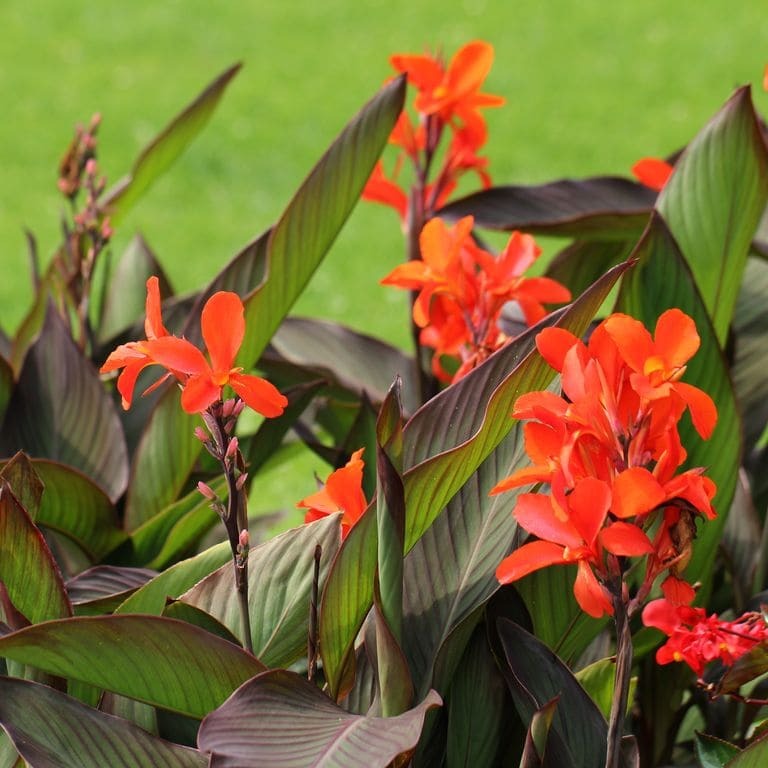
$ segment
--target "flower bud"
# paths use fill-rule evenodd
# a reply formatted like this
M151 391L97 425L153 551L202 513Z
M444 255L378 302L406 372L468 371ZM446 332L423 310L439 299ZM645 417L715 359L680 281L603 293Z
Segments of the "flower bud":
M205 497L212 501L217 500L217 496L213 489L203 481L199 481L197 485L198 491Z

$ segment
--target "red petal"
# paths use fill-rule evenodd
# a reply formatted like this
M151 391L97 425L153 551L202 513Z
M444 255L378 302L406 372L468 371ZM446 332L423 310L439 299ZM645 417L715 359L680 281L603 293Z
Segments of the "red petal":
M611 505L611 510L617 517L625 519L648 513L664 501L666 497L665 491L653 475L646 468L634 467L621 472L613 482L613 497Z
M515 581L530 573L547 566L567 563L563 558L563 548L550 542L542 541L535 541L524 545L516 550L499 564L496 571L496 577L500 583L505 584Z
M683 605L689 605L696 598L696 593L693 587L683 580L674 576L670 575L663 582L661 586L665 598L672 603Z
M153 361L169 370L189 374L200 374L209 370L207 362L201 351L187 340L169 336L142 342L142 347Z
M134 388L139 374L145 367L152 363L146 356L127 364L117 380L117 388L122 400L122 406L126 411L130 408L132 400Z
M646 605L642 612L643 625L656 628L669 635L676 629L681 626L682 622L678 607L665 599L658 599L650 602Z
M539 333L536 338L536 345L539 351L542 356L550 366L559 372L562 371L565 355L575 344L581 344L580 340L573 333L561 328L546 328Z
M641 159L632 166L632 172L639 182L652 189L660 191L667 182L673 171L673 167L668 163L661 159L648 157Z
M610 597L607 591L598 581L588 563L582 560L578 564L578 569L573 591L579 606L589 615L595 618L599 618L606 614L613 615L613 608Z
M708 439L711 435L717 422L717 410L713 400L710 396L698 388L683 382L677 382L672 386L677 393L685 402L689 409L694 427L703 439Z
M161 302L159 288L159 280L155 275L148 279L146 284L147 294L145 309L145 332L147 339L155 339L164 336L170 335L168 331L162 323L161 306Z
M623 522L614 522L600 532L600 540L605 549L617 556L641 556L653 552L653 546L645 533L635 525Z
M549 496L542 494L520 494L513 515L521 527L541 539L574 549L583 545L583 541L576 529L569 521L559 519L555 513Z
M206 302L201 315L201 325L202 335L210 356L212 369L217 373L228 371L232 368L235 358L244 338L245 330L244 308L240 296L231 292L220 291L216 293Z
M607 482L591 477L587 477L579 481L572 492L567 498L568 507L572 524L584 541L591 546L594 542L605 521L611 500L611 489Z
M217 386L207 374L201 374L190 377L185 384L182 392L181 401L182 408L188 413L200 413L221 397L221 387Z
M670 370L683 366L693 356L700 346L700 339L694 321L687 315L677 308L673 308L664 312L658 319L654 334L654 340L657 353L664 359L666 368Z
M266 417L271 418L281 415L288 403L287 398L279 392L275 386L268 381L258 376L235 373L231 373L229 377L229 384L232 388L250 408Z
M528 485L539 482L549 482L552 472L548 467L536 466L527 466L518 470L494 486L489 493L489 496L494 496L517 487Z
M490 71L493 62L494 52L492 45L483 41L474 41L465 45L457 51L449 64L445 79L446 87L454 99L479 89Z

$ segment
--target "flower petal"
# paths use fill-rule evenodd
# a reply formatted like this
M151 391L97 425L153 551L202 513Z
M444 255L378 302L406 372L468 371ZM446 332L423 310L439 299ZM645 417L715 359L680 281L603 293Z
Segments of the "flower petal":
M717 422L717 410L714 402L710 396L699 388L683 382L677 382L672 385L675 391L685 402L688 407L694 427L703 439L708 439L711 435Z
M574 594L579 605L587 614L595 618L601 618L604 614L613 615L613 608L608 590L599 583L587 561L581 560L578 564L577 576L573 588Z
M152 276L147 281L146 285L147 291L147 295L145 307L145 332L147 339L155 339L164 336L169 336L170 334L163 324L161 312L161 303L159 287L159 281L156 276Z
M270 382L258 376L235 373L231 373L229 377L229 384L232 388L250 408L270 419L281 415L288 403L287 398Z
M574 549L583 545L583 541L576 529L569 521L560 519L556 514L552 506L551 498L544 494L521 494L518 498L513 514L519 525L529 532L541 539Z
M553 543L545 541L534 541L520 547L500 563L496 571L496 577L500 583L507 584L517 580L530 573L547 566L558 564L567 564L563 557L563 548Z
M679 309L673 308L667 310L658 318L654 334L654 340L657 353L664 359L667 370L678 368L686 364L699 348L700 344L700 339L693 319Z
M189 374L200 374L210 370L207 362L202 352L189 341L171 336L168 336L142 342L142 348L153 361L171 371Z
M201 316L201 325L202 335L210 356L212 369L216 372L230 371L243 340L245 332L244 308L240 297L233 292L219 291L208 300L203 308Z
M625 519L648 513L664 501L666 497L665 491L650 471L641 467L632 467L620 473L614 480L611 508L612 513L620 518Z
M536 345L539 352L549 365L559 372L562 371L565 355L574 345L582 343L573 333L561 328L545 328L536 336Z
M600 532L600 541L606 550L617 556L641 556L653 552L653 546L645 533L636 525L624 522L614 522Z
M607 318L603 324L607 332L617 345L621 355L628 365L636 372L643 372L646 360L655 354L655 347L652 337L642 322L624 314L616 313Z
M221 388L211 378L207 373L197 375L191 376L187 381L182 391L181 402L182 408L188 413L200 413L221 397Z
M633 165L631 170L633 174L641 184L659 192L664 186L673 172L673 166L661 159L652 157L647 157L640 160Z

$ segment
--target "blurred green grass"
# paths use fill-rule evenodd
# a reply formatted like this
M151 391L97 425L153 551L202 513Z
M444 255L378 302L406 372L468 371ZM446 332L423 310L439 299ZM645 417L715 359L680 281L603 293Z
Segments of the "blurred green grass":
M23 227L35 232L44 258L55 247L63 205L55 189L57 163L75 123L101 111L101 163L112 182L124 173L141 147L212 78L235 60L245 63L203 135L133 211L114 241L117 253L139 229L162 260L177 291L193 290L213 276L241 246L273 222L299 183L345 123L389 75L389 53L441 48L449 55L468 39L483 38L495 44L496 60L485 90L507 97L506 107L488 112L490 135L487 151L496 183L523 183L603 173L626 173L634 160L646 154L666 154L688 141L739 84L754 82L757 107L768 107L759 83L768 53L768 15L759 1L687 3L652 0L611 4L594 0L419 2L396 0L346 0L221 3L186 0L87 3L82 0L5 0L0 9L0 91L7 110L0 127L0 265L0 325L9 332L16 327L31 296ZM392 211L361 203L294 311L331 318L404 344L407 339L405 297L377 283L402 257L401 234Z

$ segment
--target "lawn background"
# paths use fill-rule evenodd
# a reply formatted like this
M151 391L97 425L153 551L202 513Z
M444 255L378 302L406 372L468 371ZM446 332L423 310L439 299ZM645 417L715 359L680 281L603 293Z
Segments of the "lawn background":
M768 18L765 3L754 0L693 2L650 0L640 2L469 0L451 3L393 0L346 0L214 3L197 0L110 2L4 0L0 9L0 91L7 110L0 124L0 264L0 326L10 332L18 324L30 295L23 227L36 233L43 257L55 247L63 204L55 189L55 169L75 123L102 112L101 162L111 182L123 175L140 148L213 77L236 60L245 63L203 135L134 210L117 235L113 250L118 253L139 228L159 256L178 291L192 291L213 276L240 247L274 221L298 184L345 123L389 75L388 54L442 48L449 56L465 41L480 37L495 44L496 60L485 90L506 97L506 107L487 112L490 131L487 153L496 183L525 183L602 173L626 173L634 160L646 154L666 154L688 141L738 84L753 82L758 107L768 107L760 82L768 53ZM376 284L402 257L402 241L394 212L366 203L357 209L295 311L327 317L406 343L404 296Z

